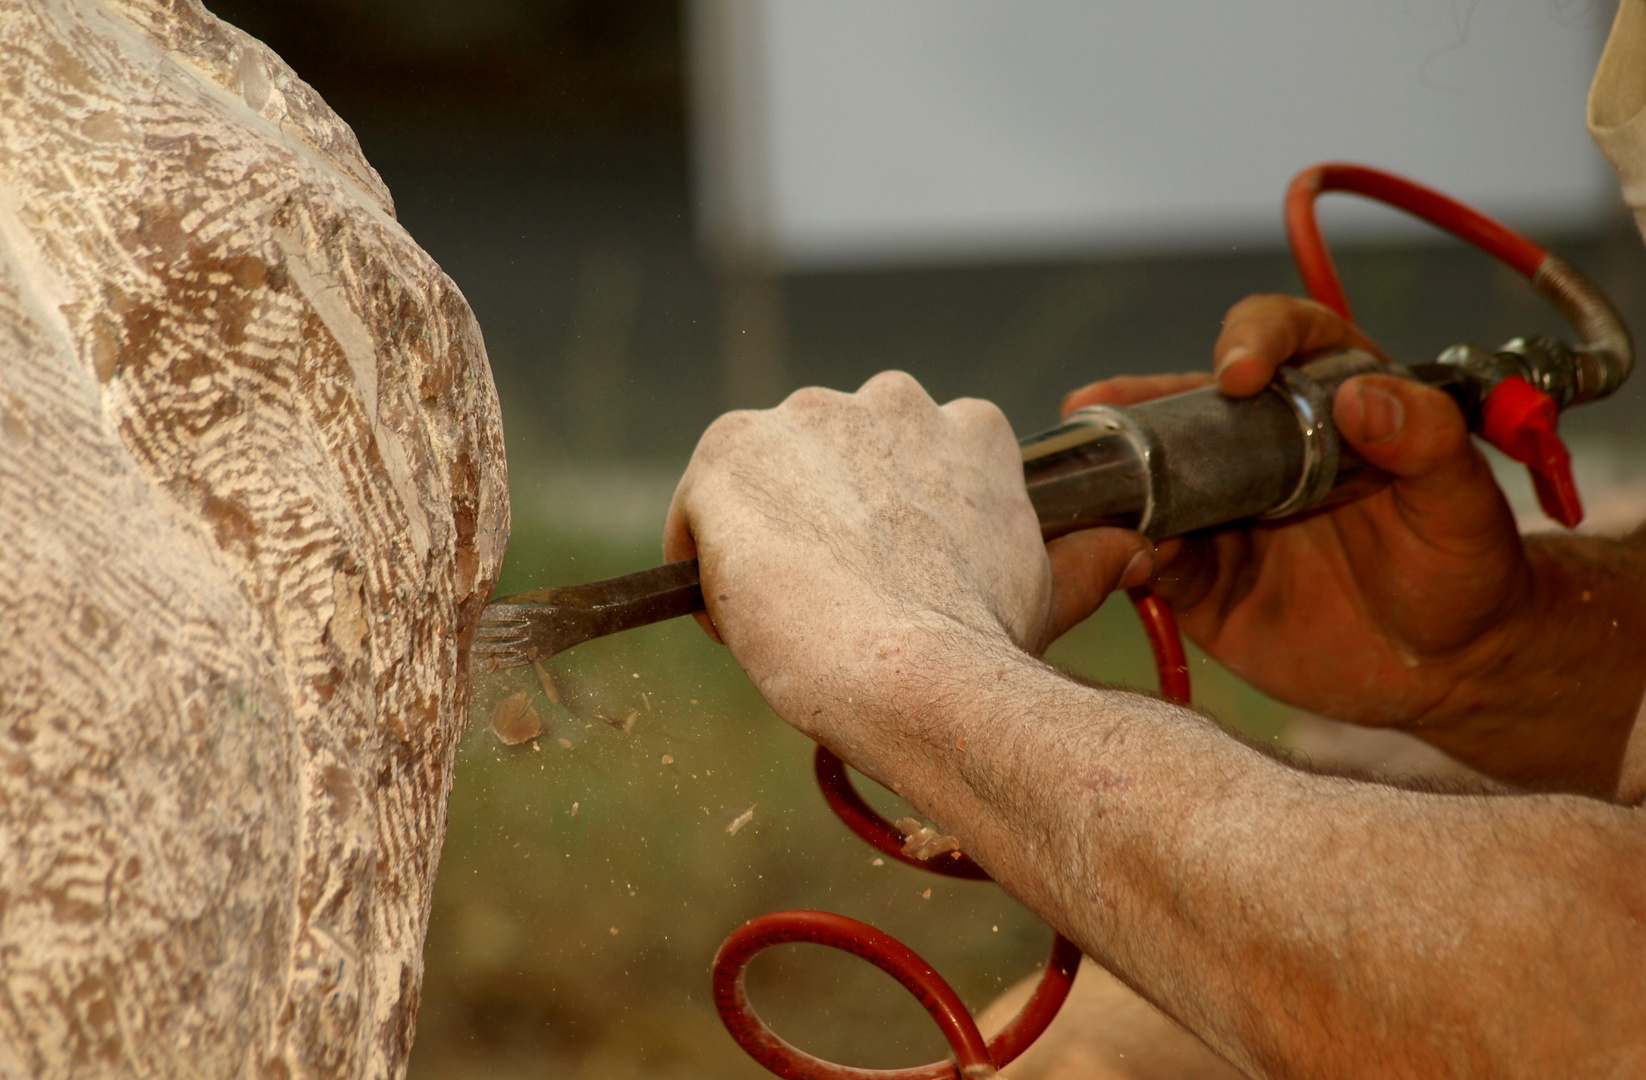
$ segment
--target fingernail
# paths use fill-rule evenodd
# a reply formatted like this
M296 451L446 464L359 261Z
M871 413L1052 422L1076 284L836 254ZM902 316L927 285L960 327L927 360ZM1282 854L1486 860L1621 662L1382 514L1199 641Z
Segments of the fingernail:
M1154 553L1152 548L1146 548L1134 555L1127 565L1116 588L1122 590L1136 588L1147 582L1154 572Z
M1214 368L1214 373L1219 375L1235 364L1248 358L1253 355L1253 350L1248 347L1242 345L1231 348L1215 361Z
M1404 407L1400 400L1386 391L1368 382L1362 382L1360 389L1362 420L1362 434L1365 442L1373 444L1389 441L1400 433L1404 420Z

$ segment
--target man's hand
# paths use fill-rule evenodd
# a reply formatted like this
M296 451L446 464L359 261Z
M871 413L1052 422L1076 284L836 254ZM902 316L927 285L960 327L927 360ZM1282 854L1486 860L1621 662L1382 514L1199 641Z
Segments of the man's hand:
M1516 718L1537 719L1548 729L1552 711L1575 704L1571 671L1544 646L1547 633L1578 597L1563 595L1568 582L1522 542L1509 508L1453 401L1438 390L1392 376L1363 376L1346 381L1335 396L1333 414L1344 441L1394 479L1374 495L1295 522L1221 531L1161 543L1154 589L1171 603L1187 633L1231 670L1271 695L1319 713L1364 725L1405 727L1495 775L1526 782L1603 788L1613 778L1641 687L1629 679L1589 738L1554 749L1550 737L1512 731ZM1068 396L1064 411L1091 404L1129 404L1210 381L1232 396L1254 395L1267 386L1278 366L1299 355L1334 347L1376 348L1354 328L1317 303L1279 296L1255 296L1232 307L1214 350L1215 375L1099 381Z
M1233 671L1267 692L1317 712L1363 724L1403 726L1444 709L1449 693L1469 675L1498 661L1506 618L1530 596L1531 573L1510 511L1454 403L1438 390L1393 377L1360 377L1346 382L1334 401L1334 417L1346 442L1396 480L1370 497L1296 523L1231 530L1163 543L1154 588L1174 606L1187 633ZM1214 351L1219 387L1235 397L1261 392L1281 362L1323 348L1371 345L1321 305L1279 296L1249 298L1232 309ZM1177 388L1180 380L1120 379L1093 384L1067 397L1066 410L1094 403L1131 404Z
M985 647L1038 651L1117 584L1140 584L1152 568L1141 536L1116 530L1096 530L1055 545L1050 557L1024 486L1020 454L1009 425L996 406L965 398L940 407L908 375L893 372L877 376L852 395L819 389L800 390L773 411L728 413L706 431L677 490L665 527L664 552L669 559L700 557L709 629L725 642L780 716L839 750L870 736L841 729L846 705L885 691L886 665L915 636L968 639ZM1053 572L1062 578L1054 608Z

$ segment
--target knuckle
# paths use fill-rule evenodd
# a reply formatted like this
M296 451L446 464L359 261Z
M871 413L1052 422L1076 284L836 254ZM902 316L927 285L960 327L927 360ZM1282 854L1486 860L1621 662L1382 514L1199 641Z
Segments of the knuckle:
M1271 293L1250 294L1235 303L1228 310L1225 317L1225 325L1249 319L1274 308L1278 304L1283 303L1293 298Z
M1339 325L1347 325L1344 319L1333 310L1317 300L1308 298L1286 297L1291 309L1300 312L1305 312L1328 323Z
M1009 425L1003 412L996 404L985 399L966 397L952 400L941 408L958 419L971 423L989 426Z
M761 413L749 410L737 410L722 414L707 427L700 438L693 456L695 460L710 460L724 455L750 436L761 423Z
M723 414L715 419L704 432L705 441L711 438L721 441L733 438L739 434L748 430L756 423L756 413L751 410L735 410Z
M896 369L879 373L868 380L859 390L859 394L865 396L883 396L896 400L907 401L930 400L921 384L908 373Z
M1015 441L1015 435L1009 420L999 406L990 401L976 398L960 398L943 407L962 424L991 436Z
M1261 333L1293 328L1301 324L1321 323L1326 325L1341 324L1342 320L1329 308L1311 299L1276 293L1264 293L1247 296L1232 306L1225 317L1224 324L1226 329L1242 329Z
M779 409L791 412L812 412L821 411L837 405L846 397L837 391L815 386L807 386L793 392L780 404Z
M946 404L940 409L961 432L964 439L1003 453L1009 449L1015 461L1017 448L1016 437L1009 420L1001 409L993 402L976 398L959 398Z

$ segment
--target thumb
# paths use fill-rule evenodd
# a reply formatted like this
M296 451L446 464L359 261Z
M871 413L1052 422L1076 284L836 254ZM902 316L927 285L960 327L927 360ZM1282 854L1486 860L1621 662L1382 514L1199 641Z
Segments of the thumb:
M1046 548L1052 575L1053 596L1045 633L1035 649L1037 654L1068 630L1091 615L1115 589L1136 587L1147 581L1154 571L1153 547L1143 536L1130 530L1101 528L1078 531L1048 542Z
M1397 500L1408 514L1434 523L1455 522L1465 527L1479 520L1478 514L1497 514L1501 498L1487 462L1473 444L1463 417L1455 402L1442 391L1414 381L1393 376L1369 375L1349 379L1339 388L1333 403L1333 416L1345 441L1371 464L1394 476Z

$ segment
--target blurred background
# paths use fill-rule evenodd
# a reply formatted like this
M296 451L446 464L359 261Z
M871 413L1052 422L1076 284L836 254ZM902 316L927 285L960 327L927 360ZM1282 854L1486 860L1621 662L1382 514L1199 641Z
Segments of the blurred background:
M480 319L503 404L515 524L501 591L596 578L655 563L661 514L698 433L724 408L771 405L800 384L851 388L883 368L910 370L937 398L990 397L1024 434L1052 422L1061 394L1094 378L1205 367L1223 310L1246 293L1298 289L1279 235L1279 201L1289 175L1315 160L1344 157L1398 170L1483 206L1569 257L1604 286L1637 329L1646 323L1646 254L1583 127L1583 97L1613 7L1605 0L1159 0L1053 0L1033 6L948 0L206 0L211 10L268 43L348 121L395 196L399 220L459 284ZM994 887L931 880L876 860L828 816L811 785L808 746L773 718L734 665L690 625L655 627L482 683L457 773L430 934L413 1077L756 1077L707 1006L708 964L721 937L741 920L777 907L828 907L884 926L926 954L976 1008L1036 965L1050 935ZM1332 197L1322 212L1360 322L1396 359L1422 361L1456 340L1486 345L1558 325L1513 275L1388 213ZM760 959L750 979L757 1003L794 1042L857 1065L892 1067L943 1056L919 1014L882 976L818 949ZM1643 381L1565 421L1592 517L1608 528L1646 511L1637 424ZM1398 770L1426 760L1400 742L1364 742L1260 698L1196 656L1197 698L1249 737ZM1147 650L1129 612L1112 604L1058 646L1057 660L1094 678L1150 686ZM508 747L489 729L493 707L520 693L544 726L542 736ZM1539 524L1523 479L1501 472L1529 527Z

